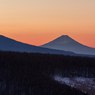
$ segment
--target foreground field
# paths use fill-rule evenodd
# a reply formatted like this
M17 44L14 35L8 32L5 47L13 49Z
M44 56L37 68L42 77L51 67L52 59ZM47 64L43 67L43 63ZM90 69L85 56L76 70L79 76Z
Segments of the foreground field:
M70 78L66 77L64 78L57 76L54 77L55 80L61 82L59 83L65 84L72 87L76 88L84 92L88 93L92 95L95 95L95 78L82 78L84 77Z

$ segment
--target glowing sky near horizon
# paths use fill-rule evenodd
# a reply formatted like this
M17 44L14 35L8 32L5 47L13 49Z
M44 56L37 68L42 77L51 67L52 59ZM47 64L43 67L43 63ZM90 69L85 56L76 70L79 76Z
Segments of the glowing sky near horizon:
M14 39L23 42L28 43L34 45L41 45L50 41L62 35L68 35L77 41L83 44L91 47L95 47L95 0L0 0L0 34Z

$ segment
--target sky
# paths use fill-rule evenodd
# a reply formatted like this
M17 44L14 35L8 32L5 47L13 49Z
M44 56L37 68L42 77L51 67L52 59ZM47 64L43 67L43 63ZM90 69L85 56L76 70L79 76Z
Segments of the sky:
M62 35L67 35L71 37L77 41L83 44L91 47L95 47L95 0L0 0L0 35L3 35L16 40L19 41L30 44L39 46L40 45L44 44Z

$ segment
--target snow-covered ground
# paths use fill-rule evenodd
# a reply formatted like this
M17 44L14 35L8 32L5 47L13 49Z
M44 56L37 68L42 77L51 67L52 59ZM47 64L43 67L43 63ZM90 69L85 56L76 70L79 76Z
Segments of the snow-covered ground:
M63 83L67 85L78 89L84 91L82 92L86 92L92 95L95 95L95 80L94 82L95 78L82 78L84 77L71 78L65 77L63 78L59 76L55 76L54 78L55 80L61 82L59 83Z

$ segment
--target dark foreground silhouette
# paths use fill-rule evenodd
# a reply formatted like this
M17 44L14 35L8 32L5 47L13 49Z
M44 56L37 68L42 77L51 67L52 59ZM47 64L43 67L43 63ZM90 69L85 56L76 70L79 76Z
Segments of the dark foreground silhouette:
M71 77L79 76L86 77L95 77L95 58L79 57L59 55L49 54L31 53L26 53L12 52L8 52L0 51L0 95L89 95L87 94L74 88L72 88L64 84L62 84L56 81L52 78L55 75L59 75Z

